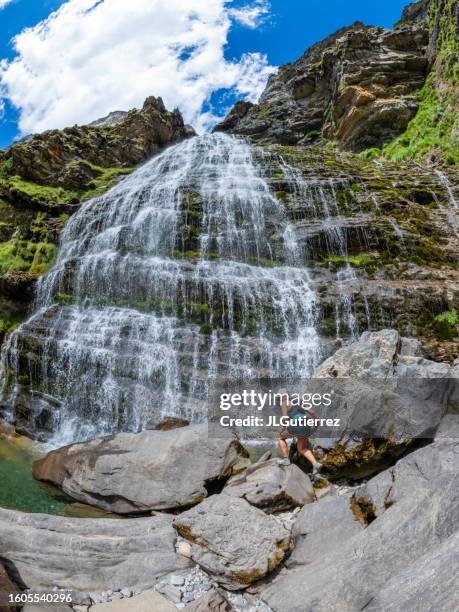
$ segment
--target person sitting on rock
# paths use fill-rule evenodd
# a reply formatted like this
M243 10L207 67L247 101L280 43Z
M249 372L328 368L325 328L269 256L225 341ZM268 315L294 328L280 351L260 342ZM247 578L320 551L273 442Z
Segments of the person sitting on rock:
M316 458L310 448L309 439L313 428L296 424L296 419L305 417L307 412L316 419L319 416L311 409L306 410L299 407L294 407L288 400L288 392L285 390L281 390L282 400L280 408L281 417L289 417L290 423L287 427L283 428L279 434L277 439L279 447L283 456L277 463L285 466L290 465L289 450L287 439L291 438L295 439L298 452L313 465L312 471L314 476L319 474L323 466Z

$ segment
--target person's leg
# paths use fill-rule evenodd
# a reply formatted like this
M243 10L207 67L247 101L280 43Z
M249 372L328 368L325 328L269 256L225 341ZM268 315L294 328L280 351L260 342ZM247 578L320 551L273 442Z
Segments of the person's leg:
M283 457L288 458L289 454L289 451L288 446L285 439L282 438L278 438L278 444L280 449L283 456Z
M279 465L290 465L289 454L289 449L286 440L288 432L284 431L279 436L277 440L280 449L283 456L283 458L278 460Z
M301 454L309 461L314 465L317 461L317 460L312 452L308 447L309 446L307 438L298 438L297 441L297 447L300 454Z
M315 474L319 472L322 467L322 464L318 462L311 450L309 448L309 443L308 438L297 438L297 444L298 452L306 458L313 466L313 473Z

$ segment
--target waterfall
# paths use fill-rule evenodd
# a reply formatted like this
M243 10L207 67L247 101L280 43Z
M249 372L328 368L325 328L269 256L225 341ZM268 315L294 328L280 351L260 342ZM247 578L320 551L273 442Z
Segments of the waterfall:
M325 250L329 256L337 256L342 259L342 265L335 273L335 283L338 293L335 305L336 337L341 339L343 330L349 335L351 341L357 339L359 333L354 303L353 294L360 293L363 299L366 311L368 326L370 325L368 302L352 265L345 261L348 257L348 239L345 228L340 225L342 218L336 194L336 187L343 189L350 188L349 181L345 178L339 179L335 182L331 179L323 181L306 180L300 170L288 164L285 159L282 159L281 168L286 180L291 183L295 195L310 215L308 222L312 219L317 223L322 223L325 240ZM313 251L314 245L306 245L306 250ZM367 236L363 235L364 241L367 242Z
M194 138L173 146L141 167L104 195L86 202L65 226L56 265L39 281L34 314L10 337L2 353L3 399L14 415L27 413L30 427L56 446L118 431L137 431L155 424L165 415L183 416L197 422L206 418L205 400L212 387L222 379L289 378L308 377L320 359L320 345L315 326L320 307L292 229L281 203L272 195L248 144L222 133Z

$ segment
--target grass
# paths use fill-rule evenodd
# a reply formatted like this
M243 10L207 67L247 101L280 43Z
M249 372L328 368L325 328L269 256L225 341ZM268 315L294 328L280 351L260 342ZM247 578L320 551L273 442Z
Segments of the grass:
M437 54L433 68L418 96L419 102L418 112L408 125L406 131L392 142L383 147L383 156L395 162L407 160L424 159L432 154L436 161L440 160L450 165L459 166L459 143L457 138L458 122L457 112L459 77L459 44L456 31L456 20L457 0L431 0L429 14L430 29L438 28L437 45Z
M456 329L459 324L459 314L456 309L452 309L441 313L434 318L434 328L437 336L441 339L447 340L456 337L457 333L457 329Z
M359 268L364 268L370 266L374 263L374 259L369 255L364 253L362 254L347 256L328 256L324 261L325 265L332 264L336 266L342 265L349 264L354 267Z
M13 238L6 242L0 243L0 276L12 272L27 272L33 275L37 275L45 273L54 263L57 252L57 246L51 243L43 242L36 242L21 240L17 238Z
M420 105L416 115L409 124L405 132L392 142L383 147L383 156L392 161L398 162L423 158L436 149L441 151L446 162L451 165L459 165L459 145L457 139L452 136L453 127L456 120L456 113L453 107L453 100L449 97L441 98L433 84L434 75L430 75L420 93Z

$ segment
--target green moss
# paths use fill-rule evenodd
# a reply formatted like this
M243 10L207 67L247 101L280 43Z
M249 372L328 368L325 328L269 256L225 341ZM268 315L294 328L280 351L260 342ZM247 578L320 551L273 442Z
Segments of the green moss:
M13 165L13 162L12 157L1 162L0 163L0 179L4 179L8 178L11 174L12 169Z
M451 340L457 336L457 327L459 324L459 315L456 309L451 309L453 310L445 311L438 315L434 319L434 329L438 338L445 340Z
M62 304L70 304L74 303L75 299L73 295L62 293L57 293L54 297L55 301Z
M91 190L89 190L78 192L79 199L83 201L87 199L100 196L113 186L122 177L131 173L136 168L130 167L125 167L121 168L119 167L105 168L91 164L92 167L100 172L99 176L98 176L92 180Z
M365 150L359 153L359 157L360 157L367 160L372 160L377 158L381 156L382 152L379 148L374 147Z
M211 311L210 305L205 303L200 303L194 302L190 300L186 300L182 303L185 308L193 310L201 314L206 315L210 315Z
M51 243L26 241L22 240L15 237L6 242L0 243L0 276L12 272L27 272L34 275L38 275L47 271L54 263L57 252L57 246Z
M13 318L0 318L0 337L3 337L8 334L15 330L22 322L22 318L17 317Z
M332 264L336 266L344 265L348 263L353 266L359 268L364 268L368 266L374 265L374 258L367 254L364 253L362 254L347 256L328 256L324 261L325 265Z
M67 204L78 198L77 192L65 190L61 187L44 186L25 180L18 176L13 176L8 179L6 187L13 195L16 193L20 194L23 193L29 199L50 207L55 207Z
M211 324L206 323L201 326L200 331L203 335L211 335L213 331L213 328Z
M285 203L287 201L288 197L286 192L284 191L276 191L275 194L276 199Z

